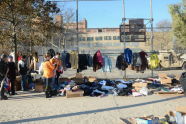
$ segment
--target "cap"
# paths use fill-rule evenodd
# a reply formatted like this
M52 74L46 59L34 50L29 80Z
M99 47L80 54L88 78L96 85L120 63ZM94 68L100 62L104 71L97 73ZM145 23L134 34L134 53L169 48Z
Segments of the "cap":
M2 54L1 57L1 59L4 59L8 57L6 54Z

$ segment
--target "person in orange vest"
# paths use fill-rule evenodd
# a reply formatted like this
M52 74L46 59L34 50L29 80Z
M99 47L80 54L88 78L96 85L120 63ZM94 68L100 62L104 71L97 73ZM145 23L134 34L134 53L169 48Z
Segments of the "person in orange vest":
M45 92L46 98L48 98L52 97L52 91L51 86L52 88L51 84L52 86L53 79L55 75L55 73L54 73L57 67L57 63L56 62L52 62L51 56L48 52L45 56L45 62L43 64L43 76L46 87Z

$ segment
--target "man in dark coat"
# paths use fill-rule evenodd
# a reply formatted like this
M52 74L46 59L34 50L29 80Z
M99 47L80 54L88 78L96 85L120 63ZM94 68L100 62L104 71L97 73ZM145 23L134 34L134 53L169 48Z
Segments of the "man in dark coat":
M0 67L0 82L1 86L0 93L0 99L3 100L7 100L8 99L7 96L4 95L5 89L3 85L3 81L2 83L3 80L6 76L8 71L7 62L7 55L3 54L2 56L1 54Z
M11 95L15 95L15 86L16 72L16 65L13 61L13 57L11 56L9 56L8 63L8 67L9 71L8 72L8 76L7 74L9 81L10 79L11 87Z

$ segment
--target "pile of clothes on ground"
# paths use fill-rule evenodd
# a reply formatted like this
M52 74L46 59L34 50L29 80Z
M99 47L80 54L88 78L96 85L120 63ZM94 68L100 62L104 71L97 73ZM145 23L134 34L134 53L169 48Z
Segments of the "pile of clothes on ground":
M150 95L154 93L183 93L183 89L179 83L177 85L171 86L173 85L168 86L160 83L161 82L157 80L159 79L152 78L148 78L150 79L140 79L130 80L126 81L121 79L115 80L96 80L93 82L89 82L88 80L84 79L84 81L80 83L81 82L75 82L74 80L70 80L62 82L59 87L59 94L57 95L64 96L66 95L66 91L70 91L74 92L79 91L84 91L84 96L105 96L111 94L117 96L127 96L132 95L136 97L139 96L145 96Z
M60 84L60 95L63 96L65 95L66 91L70 91L69 90L76 92L74 91L83 90L84 92L84 96L105 96L111 94L121 96L127 96L132 94L132 81L114 80L103 80L95 82L90 82L78 83L72 80L71 80L64 82Z

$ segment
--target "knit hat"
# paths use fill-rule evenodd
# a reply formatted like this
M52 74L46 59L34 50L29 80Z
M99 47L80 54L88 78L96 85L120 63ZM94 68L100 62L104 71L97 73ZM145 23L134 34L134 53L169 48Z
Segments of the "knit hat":
M2 54L1 57L1 59L4 59L8 57L6 54Z

